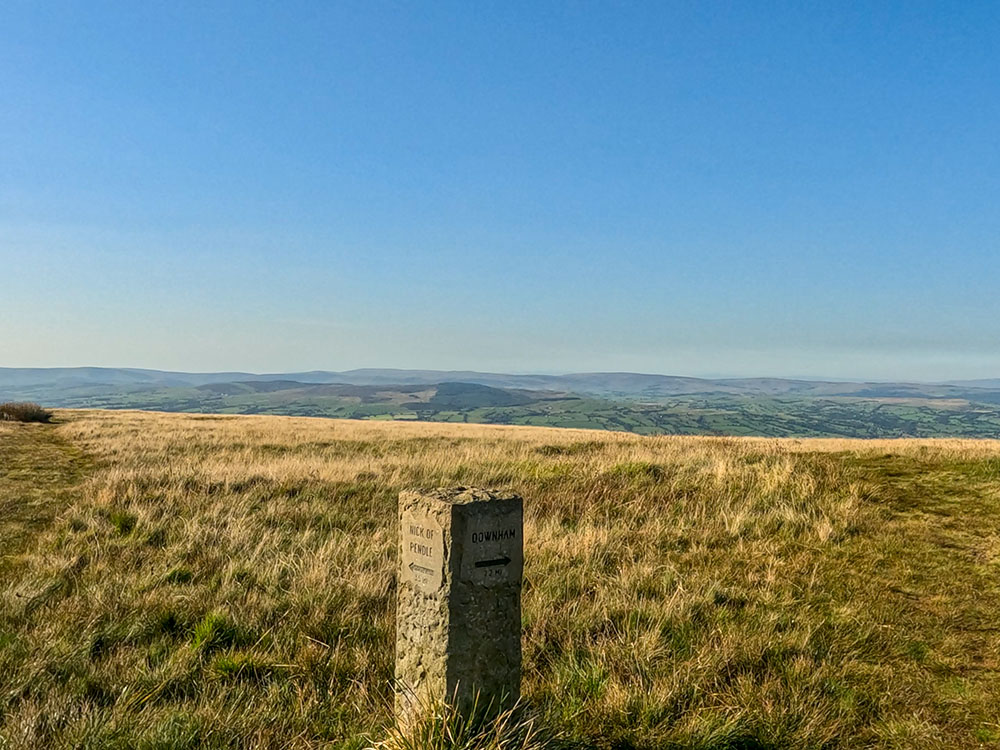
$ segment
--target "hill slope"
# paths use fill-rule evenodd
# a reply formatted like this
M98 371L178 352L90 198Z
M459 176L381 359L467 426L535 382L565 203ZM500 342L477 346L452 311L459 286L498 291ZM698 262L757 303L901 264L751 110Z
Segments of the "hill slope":
M35 483L45 512L8 516L0 575L0 747L363 747L390 723L396 494L403 487L468 484L514 489L526 498L523 689L540 722L577 747L792 748L976 748L999 742L1000 656L994 631L1000 612L1000 443L880 442L658 438L578 430L95 411L59 413L57 426L0 424L0 507L15 507Z
M0 400L35 398L51 405L78 408L125 408L212 413L257 414L534 425L619 430L650 434L752 435L774 437L1000 437L1000 394L986 390L974 392L977 402L962 397L956 392L932 396L939 386L804 383L800 381L747 381L730 392L664 396L605 398L566 392L517 389L463 382L369 385L308 383L285 379L218 381L193 386L119 385L75 385L59 389L51 401L40 397L38 390L0 392ZM648 376L622 376L622 383L634 381ZM796 386L812 391L788 392Z
M0 368L0 390L16 394L31 394L47 401L56 401L64 391L79 393L88 388L122 387L145 388L170 387L194 387L215 383L265 381L292 381L305 384L340 384L366 386L434 385L446 382L470 383L504 389L567 392L603 397L644 399L691 395L798 396L854 396L926 398L957 398L1000 403L1000 380L960 381L948 384L854 382L767 378L710 379L624 372L580 373L561 375L487 373L483 372L387 369L358 369L340 372L325 371L267 374L231 372L203 373L177 372L129 368Z

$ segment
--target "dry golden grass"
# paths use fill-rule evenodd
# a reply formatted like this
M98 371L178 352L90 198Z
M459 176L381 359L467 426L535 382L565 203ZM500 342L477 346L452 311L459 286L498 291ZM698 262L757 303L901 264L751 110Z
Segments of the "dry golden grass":
M392 665L396 493L404 487L464 484L514 489L525 497L524 694L539 723L574 747L658 748L979 747L1000 742L1000 636L1000 443L983 441L883 441L678 438L544 428L109 412L60 412L55 427L0 424L0 455L63 478L53 517L42 525L10 524L9 562L0 581L0 734L11 747L361 747L387 735ZM0 470L0 502L23 489Z

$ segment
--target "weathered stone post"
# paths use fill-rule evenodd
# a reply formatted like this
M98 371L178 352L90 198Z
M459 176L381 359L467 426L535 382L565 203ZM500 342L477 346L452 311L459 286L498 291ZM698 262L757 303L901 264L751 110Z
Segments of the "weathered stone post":
M478 697L478 707L507 708L519 699L521 663L521 611L520 600L523 563L523 503L519 496L486 490L460 487L423 492L406 490L399 495L400 543L397 612L396 658L396 715L402 725L408 725L421 706L446 701L468 715Z

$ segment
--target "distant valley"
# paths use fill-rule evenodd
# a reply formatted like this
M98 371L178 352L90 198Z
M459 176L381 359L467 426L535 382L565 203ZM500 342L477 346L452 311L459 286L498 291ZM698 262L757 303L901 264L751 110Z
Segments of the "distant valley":
M589 373L562 375L520 375L472 372L374 369L265 374L239 373L190 373L120 368L0 368L0 400L30 400L56 407L307 416L361 419L387 419L555 426L629 431L641 434L754 435L773 437L963 437L1000 438L1000 381L955 382L944 384L835 382L772 378L718 380L629 373Z

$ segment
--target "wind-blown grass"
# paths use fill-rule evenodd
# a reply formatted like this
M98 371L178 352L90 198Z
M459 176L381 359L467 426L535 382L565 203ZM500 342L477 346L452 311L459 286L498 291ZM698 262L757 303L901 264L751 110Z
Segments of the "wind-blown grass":
M1000 641L995 630L1000 608L1000 446L987 442L652 438L574 430L109 412L61 412L59 426L0 424L0 455L28 466L38 447L25 436L46 435L70 462L82 449L89 458L89 474L42 527L12 527L9 563L0 567L0 734L11 747L359 747L394 736L390 716L395 584L395 501L402 487L466 484L516 490L525 497L524 696L532 717L564 746L635 748L979 747L1000 740ZM19 485L0 471L0 499L16 497Z

